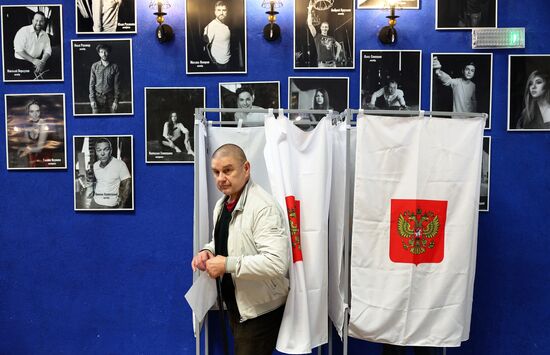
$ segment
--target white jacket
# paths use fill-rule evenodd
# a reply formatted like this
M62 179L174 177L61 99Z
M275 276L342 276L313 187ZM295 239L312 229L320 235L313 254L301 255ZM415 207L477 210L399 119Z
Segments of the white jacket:
M262 188L249 180L244 189L232 213L232 218L229 225L228 242L228 256L226 260L226 272L231 273L235 288L236 301L241 317L241 322L259 316L275 309L285 303L289 288L288 271L290 260L290 236L285 215L273 197ZM214 209L214 227L217 222L226 199L225 196L218 200ZM215 253L214 237L203 249Z

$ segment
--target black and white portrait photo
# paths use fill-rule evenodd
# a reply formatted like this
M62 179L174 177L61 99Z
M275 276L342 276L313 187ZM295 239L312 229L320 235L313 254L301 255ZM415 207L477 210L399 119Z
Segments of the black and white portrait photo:
M186 61L186 74L246 73L247 69L246 17L246 2L242 0L186 0Z
M121 211L134 209L133 190L133 137L129 135L122 135L116 136L109 135L105 136L73 136L74 175L74 210L79 211Z
M137 33L136 20L136 0L75 0L76 22L76 33L79 34L106 34Z
M489 203L490 181L490 165L491 143L491 136L484 136L483 139L482 165L481 174L480 194L479 211L489 212Z
M342 112L349 107L349 78L345 77L289 77L289 81L288 85L289 89L288 104L289 109L320 110L333 110L336 112ZM298 118L304 121L310 121L315 123L323 118L325 114L293 115L289 117L296 120Z
M492 53L432 53L431 58L431 110L438 111L481 113L488 114L485 129L490 129L491 118L492 84Z
M219 83L219 93L220 107L225 108L258 109L265 108L280 108L280 86L278 81L272 81L270 82L241 82ZM238 112L236 113L222 113L221 116L222 121L238 121L242 119L243 125L263 125L265 117L265 113L246 113Z
M539 54L535 55L509 55L508 94L508 130L550 131L550 54Z
M101 116L112 115L133 115L133 86L132 63L132 46L131 39L112 39L110 40L72 40L72 56L73 96L73 112L74 116L85 115Z
M334 0L330 1L320 0L295 0L294 55L294 69L318 68L329 69L354 69L354 0Z
M419 0L357 0L357 9L385 9L389 7L389 2L393 1L398 9L419 9Z
M497 8L498 0L436 0L436 9L435 13L436 19L436 30L442 30L461 29L465 30L482 27L497 27Z
M3 78L4 82L19 82L34 81L38 82L55 81L63 81L63 46L62 5L14 5L12 6L1 6L2 18L2 46Z
M411 51L369 51L363 50L361 53L361 78L360 97L362 109L393 110L419 110L421 99L421 51L417 50Z
M145 87L145 122L146 144L146 163L193 163L195 155L194 150L194 116L195 108L205 108L205 87Z
M6 94L5 99L7 169L29 169L33 170L44 169L63 169L67 167L66 158L65 97L63 93L58 94Z

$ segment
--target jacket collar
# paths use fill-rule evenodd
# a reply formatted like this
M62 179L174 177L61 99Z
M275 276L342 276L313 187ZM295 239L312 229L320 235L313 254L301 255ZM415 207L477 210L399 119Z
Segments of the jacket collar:
M233 211L242 211L246 202L249 190L254 184L250 177L247 183L246 183L235 207Z

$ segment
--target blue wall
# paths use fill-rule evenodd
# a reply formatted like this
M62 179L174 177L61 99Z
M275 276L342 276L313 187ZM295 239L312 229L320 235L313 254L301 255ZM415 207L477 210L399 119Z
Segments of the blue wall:
M0 84L1 93L66 92L68 167L67 171L6 171L5 153L0 154L0 341L0 354L192 354L194 350L190 310L182 297L193 281L189 266L192 252L193 165L146 165L144 161L144 121L143 86L206 86L208 107L218 106L218 82L245 80L280 80L283 106L287 101L287 76L350 75L350 106L357 107L359 103L359 69L358 50L363 49L389 49L377 43L377 31L386 23L386 12L364 10L356 12L356 69L345 71L296 71L292 69L293 47L292 43L293 5L288 1L277 20L284 32L281 43L266 43L261 34L266 18L258 1L248 1L248 75L185 76L184 0L175 0L166 19L176 32L176 41L161 46L154 37L155 19L145 0L138 0L138 34L133 37L135 115L131 117L77 118L72 117L70 39L101 38L75 34L74 1L64 1L64 30L65 82L46 84ZM550 347L550 272L550 248L547 216L550 205L550 134L546 132L506 132L507 100L507 62L509 53L550 53L549 2L537 0L511 1L499 0L499 27L526 27L526 50L494 51L492 130L487 132L492 138L490 213L481 213L479 228L478 259L470 340L447 354L547 354ZM134 134L135 213L77 213L73 212L72 136L90 134ZM421 49L423 53L422 109L429 109L430 52L471 52L471 35L466 31L434 31L434 1L423 0L421 10L399 11L398 27L400 37L395 49ZM353 354L378 353L379 346L352 339L349 352ZM5 152L5 128L1 124L0 151ZM5 115L2 103L0 118ZM25 4L15 0L9 4Z

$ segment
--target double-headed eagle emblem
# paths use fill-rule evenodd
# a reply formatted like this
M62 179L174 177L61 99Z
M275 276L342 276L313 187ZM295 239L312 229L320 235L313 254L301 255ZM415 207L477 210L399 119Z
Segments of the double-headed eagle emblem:
M440 227L440 222L438 216L431 211L423 213L421 209L417 209L415 214L411 211L406 211L399 215L397 225L398 232L401 238L402 245L404 249L415 255L423 254L427 248L433 249L435 245L435 239Z

